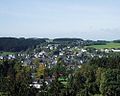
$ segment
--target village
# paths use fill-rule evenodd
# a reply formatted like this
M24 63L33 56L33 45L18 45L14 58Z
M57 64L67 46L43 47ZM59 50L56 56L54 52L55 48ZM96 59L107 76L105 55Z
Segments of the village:
M61 71L58 73L59 77L58 80L66 86L67 85L67 81L71 75L71 71L81 67L82 64L86 64L91 58L98 57L98 58L107 57L109 53L116 52L120 52L120 50L118 49L98 49L86 47L81 47L80 45L76 46L65 46L58 44L49 44L48 42L48 44L37 46L33 49L29 49L24 52L19 52L15 54L2 55L1 53L0 58L0 60L9 59L7 60L16 59L20 60L21 64L23 65L20 65L24 67L28 67L31 69L31 73L30 74L32 79L32 83L29 85L38 89L40 89L42 86L43 88L43 82L47 85L49 86L56 77L56 73L54 72L49 73L49 71L47 75L46 75L45 71L46 69L50 70L55 69L53 68L59 64L58 68L59 67L62 69L56 69ZM67 71L67 72L64 71L68 70Z

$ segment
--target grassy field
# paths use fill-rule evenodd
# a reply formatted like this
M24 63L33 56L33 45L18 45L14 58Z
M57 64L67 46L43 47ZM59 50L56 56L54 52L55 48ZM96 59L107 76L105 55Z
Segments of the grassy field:
M0 55L14 55L16 53L14 52L0 52Z
M105 45L97 45L85 46L88 47L92 47L97 49L101 49L108 48L108 49L115 48L120 48L120 43L116 43L110 42L112 43L108 43Z

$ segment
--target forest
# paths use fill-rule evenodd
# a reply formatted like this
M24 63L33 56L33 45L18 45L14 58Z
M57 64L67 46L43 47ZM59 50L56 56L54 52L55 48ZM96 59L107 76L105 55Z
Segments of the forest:
M0 40L0 51L6 51L10 52L8 51L17 52L24 51L29 48L33 47L44 42L46 42L46 40L45 39L41 39L37 38L38 39L30 38L27 39L23 38L19 38L5 37L1 37Z

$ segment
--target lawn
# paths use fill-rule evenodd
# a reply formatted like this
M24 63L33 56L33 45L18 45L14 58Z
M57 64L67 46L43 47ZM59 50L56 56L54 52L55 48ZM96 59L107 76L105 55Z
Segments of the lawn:
M88 47L92 47L98 49L102 49L106 48L110 49L115 48L120 48L120 43L116 43L110 42L110 43L105 44L107 45L95 45L85 46Z

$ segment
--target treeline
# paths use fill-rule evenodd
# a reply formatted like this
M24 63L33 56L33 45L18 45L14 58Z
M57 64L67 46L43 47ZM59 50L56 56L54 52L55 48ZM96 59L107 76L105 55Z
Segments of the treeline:
M52 41L57 42L67 42L80 41L85 41L83 39L77 38L57 38Z
M56 44L56 43L61 45L65 45L73 47L80 45L82 46L85 41L83 39L77 38L57 38L52 40L54 41L52 43Z
M53 39L53 43L57 43L64 44L62 43L67 44L79 44L87 46L86 45L88 46L91 45L105 45L110 41L100 40L95 41L91 40L85 40L78 38L55 38L57 39Z
M116 43L120 43L120 40L115 40L112 42Z
M93 45L107 45L105 44L109 43L109 41L101 40L94 41L92 40L86 40L85 43L86 46Z
M0 51L10 51L15 52L24 51L29 48L33 47L39 44L46 42L46 39L37 39L31 38L27 39L23 38L0 38Z

